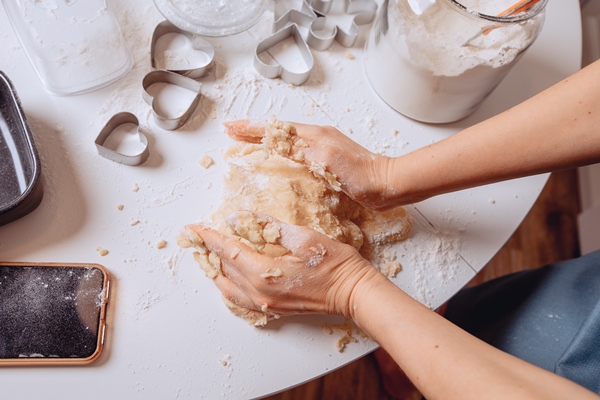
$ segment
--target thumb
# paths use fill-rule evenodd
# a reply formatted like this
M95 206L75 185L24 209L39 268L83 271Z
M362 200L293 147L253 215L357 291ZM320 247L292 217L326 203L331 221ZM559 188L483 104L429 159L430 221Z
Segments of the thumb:
M223 124L227 130L227 135L238 141L243 141L251 143L260 143L265 133L265 129L264 122L261 122L249 120L239 120L226 122Z

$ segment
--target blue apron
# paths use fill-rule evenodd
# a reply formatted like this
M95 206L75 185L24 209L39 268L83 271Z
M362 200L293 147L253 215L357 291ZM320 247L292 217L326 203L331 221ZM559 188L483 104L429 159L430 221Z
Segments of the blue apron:
M444 315L449 320L480 339L510 354L564 377L600 394L600 250L579 258L548 265L544 267L507 275L471 288L464 289L448 302Z

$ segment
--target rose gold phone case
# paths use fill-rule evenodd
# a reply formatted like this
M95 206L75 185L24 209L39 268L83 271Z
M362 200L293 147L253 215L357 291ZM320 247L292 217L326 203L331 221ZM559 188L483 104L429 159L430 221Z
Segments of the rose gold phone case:
M98 359L102 352L104 347L106 326L106 315L109 297L110 283L110 275L107 269L103 265L92 263L55 263L57 262L41 263L13 262L0 262L0 266L47 267L68 267L97 268L103 273L103 284L101 305L97 337L97 344L96 349L92 355L84 358L46 358L42 357L10 358L0 359L0 367L5 366L56 366L79 365L89 364Z

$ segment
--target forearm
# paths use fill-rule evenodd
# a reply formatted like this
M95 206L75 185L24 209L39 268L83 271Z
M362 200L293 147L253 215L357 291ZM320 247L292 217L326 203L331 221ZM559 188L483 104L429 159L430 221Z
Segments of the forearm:
M356 289L352 299L354 321L389 352L411 380L428 399L474 399L541 398L545 399L562 398L597 398L594 394L571 382L500 351L488 345L460 329L414 300L385 278Z
M415 202L438 194L514 178L589 164L600 161L600 62L596 62L567 79L513 108L492 118L464 130L444 140L393 160L388 171L388 183L395 192L400 193L404 202Z

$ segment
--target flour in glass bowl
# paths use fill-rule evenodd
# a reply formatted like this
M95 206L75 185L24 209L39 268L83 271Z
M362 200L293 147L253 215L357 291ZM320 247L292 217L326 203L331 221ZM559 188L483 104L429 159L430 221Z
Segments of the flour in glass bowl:
M440 123L452 122L470 115L503 79L509 70L536 38L542 26L544 17L543 11L521 22L498 23L476 18L473 14L475 10L495 14L512 5L513 0L494 2L495 9L485 8L486 2L475 0L461 2L468 7L467 11L461 11L447 0L438 0L416 11L412 7L413 0L390 0L386 13L380 13L371 33L365 55L365 69L370 82L377 93L391 106L404 115L423 122Z

